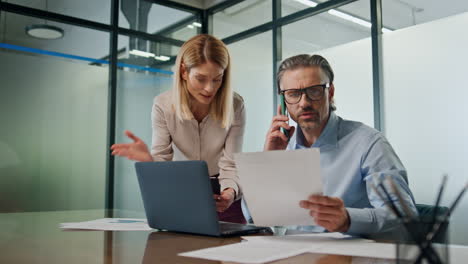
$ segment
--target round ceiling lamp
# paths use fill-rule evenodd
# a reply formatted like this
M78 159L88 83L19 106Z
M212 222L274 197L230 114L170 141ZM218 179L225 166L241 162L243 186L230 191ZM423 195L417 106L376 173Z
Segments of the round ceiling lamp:
M30 25L25 28L27 34L30 36L41 39L58 39L63 37L64 35L64 30L58 27L50 25L42 24L36 24L34 25Z

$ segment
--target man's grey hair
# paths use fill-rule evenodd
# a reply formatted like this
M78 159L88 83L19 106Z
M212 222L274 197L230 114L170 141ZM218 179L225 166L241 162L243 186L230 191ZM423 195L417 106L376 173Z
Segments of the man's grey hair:
M319 72L322 85L323 84L328 83L330 86L334 80L334 73L329 63L325 58L321 56L316 54L312 55L305 54L301 54L285 59L280 65L277 74L276 78L277 82L278 92L279 94L281 91L280 86L280 82L282 77L286 71L290 70L294 70L299 68L310 67L319 67ZM330 108L332 111L337 110L333 100L330 103Z

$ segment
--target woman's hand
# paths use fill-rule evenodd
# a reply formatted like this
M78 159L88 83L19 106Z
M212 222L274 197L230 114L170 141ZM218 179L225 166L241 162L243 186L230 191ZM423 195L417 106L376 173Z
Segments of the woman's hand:
M125 135L134 141L131 143L115 144L111 146L112 155L122 156L127 158L131 160L140 161L153 161L147 146L141 139L137 137L130 131L126 130Z
M223 212L229 208L234 201L235 197L235 193L234 189L230 188L228 188L224 190L223 191L220 195L214 195L214 198L216 202L217 211L219 212Z

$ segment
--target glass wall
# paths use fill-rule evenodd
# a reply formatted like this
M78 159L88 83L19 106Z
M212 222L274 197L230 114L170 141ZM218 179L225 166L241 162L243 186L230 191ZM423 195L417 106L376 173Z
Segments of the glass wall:
M154 3L154 1L146 0L137 1L131 0L122 0L121 4L119 20L119 27L132 29L153 34L157 33L194 15L192 13L172 8ZM195 28L199 28L194 26L193 26Z
M127 53L122 53L119 57L119 68L118 73L116 127L116 142L131 142L124 134L124 130L129 130L139 137L150 147L152 143L151 111L154 97L172 88L172 71L173 61L159 61L152 57L147 58ZM143 206L134 166L134 161L130 161L124 158L117 157L115 161L115 173L114 208L123 210L119 216L134 216L135 213L144 214ZM135 39L136 41L141 42L151 51L158 56L175 56L177 52L178 48L140 39ZM119 36L119 42L126 43L130 43L130 38L125 36Z
M385 12L384 21L398 28L406 27L384 35L383 41L384 97L384 119L385 131L408 170L410 186L414 193L417 203L426 204L434 204L442 175L446 173L450 177L441 204L448 207L467 180L468 168L466 164L468 153L468 125L458 117L468 111L465 101L468 84L465 62L468 58L466 47L468 43L468 35L463 33L468 25L468 12L460 13L468 9L468 3L464 1L451 1L450 6L448 2L432 1L406 1L412 4L412 9L405 5L398 7L408 9L406 14L407 24L396 24L398 19ZM468 199L463 199L451 217L450 242L457 244L468 244L468 233L465 226L468 221Z
M246 124L243 147L244 152L262 151L266 134L271 122L273 105L273 97L274 95L272 74L273 70L272 61L272 50L271 46L272 38L272 33L270 31L244 40L233 43L228 46L232 60L232 83L234 90L242 96L244 100L246 112Z
M251 28L272 21L272 0L252 0L250 1L244 1L218 12L213 15L213 34L217 37L221 39L246 30Z
M282 27L282 49L283 59L300 54L318 54L324 56L330 63L335 73L335 101L337 108L337 114L345 118L362 122L372 127L374 122L373 117L372 56L370 33L370 5L368 0L361 0L299 21ZM290 3L298 1L283 1L283 8L287 8Z
M45 11L52 12L74 17L90 20L102 23L109 24L110 22L110 18L111 0L101 0L97 1L93 0L82 0L78 1L72 0L3 0L2 2L10 3Z
M44 40L34 39L24 33L24 26L35 21L23 16L2 12L1 20L0 69L1 88L0 93L0 121L3 125L0 133L0 212L69 210L103 208L105 206L106 148L107 132L108 66L94 63L101 57L109 53L108 46L97 44L90 48L89 42L97 39L109 43L109 34L59 23L53 23L66 31L64 37L58 40Z

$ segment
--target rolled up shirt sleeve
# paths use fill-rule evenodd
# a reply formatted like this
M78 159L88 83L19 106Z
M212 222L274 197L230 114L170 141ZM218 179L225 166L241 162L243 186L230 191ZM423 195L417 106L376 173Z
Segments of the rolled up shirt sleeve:
M381 135L377 135L366 154L362 160L361 170L366 187L368 199L373 208L347 208L350 219L350 226L347 233L355 235L374 235L380 233L395 232L402 228L400 221L388 207L371 185L382 181L386 178L391 178L397 186L402 199L399 199L390 186L384 182L384 185L389 193L392 201L402 213L402 206L404 205L416 216L417 212L413 196L408 185L407 173L402 163L387 140Z

